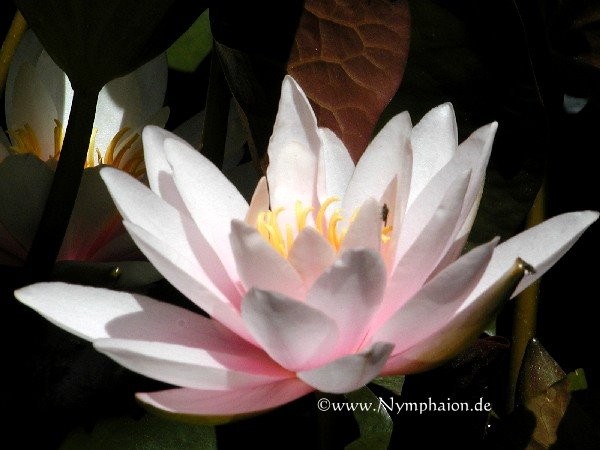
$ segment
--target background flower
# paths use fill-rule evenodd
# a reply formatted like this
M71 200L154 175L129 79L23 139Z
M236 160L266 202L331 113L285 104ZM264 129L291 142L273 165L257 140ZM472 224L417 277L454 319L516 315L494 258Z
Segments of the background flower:
M17 291L15 296L61 327L95 343L95 347L128 368L181 388L137 395L139 399L157 408L178 413L221 416L258 411L286 403L314 389L341 394L357 389L379 375L424 371L450 358L475 339L508 297L521 291L553 265L599 215L591 211L560 215L503 243L493 240L459 256L476 212L496 125L481 127L459 146L453 109L448 103L432 110L413 128L407 113L396 115L375 137L355 167L343 144L330 130L317 128L315 116L301 88L289 77L284 81L279 111L270 143L267 178L261 180L249 205L219 171L181 139L152 126L143 131L150 190L123 172L105 168L103 176L124 218L124 224L145 255L172 284L208 314L210 318L138 295L60 284L39 284ZM532 265L535 271L516 261L519 256ZM330 208L338 200L341 207Z
M67 126L73 93L68 78L43 49L33 32L29 31L25 35L10 67L5 98L6 114L9 138L0 132L4 148L0 152L0 264L22 265L40 220L52 180L53 170L61 150L63 134ZM127 76L112 81L101 90L97 107L93 134L90 139L86 166L74 211L58 259L64 260L111 261L142 258L134 244L124 231L117 211L99 175L99 164L111 165L126 171L139 178L145 177L140 129L147 124L165 125L169 109L163 106L167 80L167 65L164 53Z

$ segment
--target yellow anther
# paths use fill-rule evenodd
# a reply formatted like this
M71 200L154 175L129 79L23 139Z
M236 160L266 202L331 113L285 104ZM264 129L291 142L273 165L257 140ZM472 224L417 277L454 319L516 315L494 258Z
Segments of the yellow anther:
M54 131L54 154L53 159L58 160L63 143L64 136L62 123L58 119L54 119L55 124Z
M338 197L333 196L325 200L322 204L317 214L316 221L316 226L319 233L323 234L323 222L326 210L332 203L339 201Z
M295 210L297 230L299 232L305 228L308 215L314 209L311 207L303 207L301 202L297 201L295 205Z

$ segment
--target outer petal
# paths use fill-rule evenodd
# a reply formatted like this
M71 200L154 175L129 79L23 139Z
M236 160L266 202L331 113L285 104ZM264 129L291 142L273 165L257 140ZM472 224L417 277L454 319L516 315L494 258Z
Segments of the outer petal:
M588 226L597 220L599 213L594 211L582 211L559 215L552 218L511 238L498 246L481 281L472 295L478 295L490 285L504 272L509 269L518 256L535 268L535 273L527 274L519 284L512 295L516 295L540 277L566 253L578 239Z
M390 317L382 327L377 330L373 337L373 341L394 343L395 347L393 354L398 354L409 348L417 342L436 332L453 318L482 275L492 255L497 239L489 243L479 246L463 256L437 275Z
M405 112L398 115L391 119L375 137L359 160L343 200L342 207L346 214L350 213L364 202L369 197L379 200L382 196L392 179L397 176L399 180L410 179L412 154L408 139L412 127L409 114Z
M337 340L338 332L335 322L320 311L304 303L288 298L276 293L252 289L247 294L242 304L242 316L248 328L256 340L273 359L289 370L295 371L321 364L329 357Z
M299 298L304 293L304 286L301 278L288 261L269 245L256 229L247 225L243 221L233 220L230 238L232 247L236 260L238 273L246 289L255 288L274 291L293 297Z
M264 384L280 379L289 378L290 373L283 370L271 362L268 369L260 366L243 354L233 355L225 353L209 352L199 348L168 343L148 341L119 339L102 339L94 341L94 347L128 369L157 380L179 386L197 389L212 389L227 390ZM253 352L252 346L248 344L249 352ZM262 369L259 374L254 371L258 368ZM263 357L263 362L270 363ZM244 371L246 364L248 368Z
M298 84L291 77L285 76L282 86L279 108L268 149L269 161L267 172L271 196L271 205L272 209L283 207L290 211L282 213L284 218L290 214L296 201L300 201L306 205L316 205L316 186L318 163L318 156L321 146L321 140L317 130L316 118L308 100Z
M336 254L330 244L315 229L306 227L298 234L288 255L288 260L303 279L306 291L311 287L314 282L335 260Z
M235 261L229 241L232 219L244 220L248 209L248 204L237 190L213 164L189 145L181 145L178 141L168 140L165 143L165 152L168 162L172 165L175 184L185 204L198 228L222 261L225 268L233 279L237 278Z
M210 288L199 280L200 276L197 267L193 261L187 260L180 253L140 227L125 221L124 224L138 246L142 250L149 260L165 278L169 280L176 288L212 317L239 335L254 343L244 326L238 311L240 301L235 297L227 298L219 295L218 291L214 286ZM205 280L209 286L210 282Z
M339 332L336 352L337 356L354 352L363 342L371 319L381 303L386 283L386 269L378 253L368 249L348 250L325 272L319 277L307 295L306 300L309 305L317 308L335 321Z
M324 392L335 393L347 393L358 389L365 385L378 375L379 375L393 349L393 344L379 342L372 345L370 349L366 352L357 354L344 356L325 365L312 370L300 372L296 376L316 389Z
M413 151L413 173L408 204L410 206L433 177L455 154L458 143L457 127L453 108L450 103L445 103L430 110L414 128L410 138Z
M27 30L23 35L9 66L6 80L5 93L5 111L8 111L13 103L12 96L13 96L15 80L17 77L22 65L26 63L34 67L37 63L38 59L43 51L43 47L32 30Z
M175 185L173 177L172 169L166 158L164 148L167 140L172 140L188 146L186 142L174 134L156 126L146 126L142 133L145 165L149 184L152 191L179 210L183 212L187 210Z
M227 391L184 389L173 389L147 393L138 393L136 396L138 400L152 407L169 412L188 415L220 416L225 422L229 419L221 417L256 412L273 408L292 401L314 390L314 389L296 378L291 378L262 385Z
M45 87L52 100L57 112L57 116L48 119L58 119L62 124L64 132L68 123L68 118L72 103L73 91L69 80L65 73L56 65L46 51L42 51L35 66L37 78L43 81Z
M387 305L382 314L389 312L389 307L397 307L416 292L427 279L443 256L445 251L450 245L459 215L461 206L469 180L470 173L467 172L453 183L422 232L413 243L403 254L395 268L390 279L388 291L386 295Z
M149 237L143 239L152 246L154 250L165 255L164 262L170 262L176 266L180 265L191 277L196 279L223 300L239 304L240 295L215 252L187 215L181 213L133 178L121 171L111 168L103 168L101 174L123 218L146 232ZM152 244L148 241L152 236Z

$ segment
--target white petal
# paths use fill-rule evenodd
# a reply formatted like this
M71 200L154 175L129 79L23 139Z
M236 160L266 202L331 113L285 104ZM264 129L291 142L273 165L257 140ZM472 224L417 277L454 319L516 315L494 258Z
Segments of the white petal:
M242 304L242 316L248 328L256 340L271 357L285 368L294 371L316 366L326 361L330 355L337 338L337 328L334 321L318 310L306 304L275 293L251 289L247 294Z
M51 97L57 112L57 116L50 118L60 120L63 127L62 131L64 132L68 123L68 118L71 107L73 95L73 90L69 80L65 73L56 65L46 51L42 51L38 59L36 66L36 72L38 79L43 80L45 88Z
M378 342L372 345L370 349L365 352L357 354L344 356L325 365L315 369L298 373L297 376L302 380L316 389L324 392L333 393L347 393L358 389L364 386L379 374L384 366L393 348L392 344Z
M298 200L307 205L316 205L316 185L319 153L321 146L321 140L317 130L316 118L308 100L299 85L291 77L286 76L282 84L279 108L268 147L269 165L267 170L272 210L281 207L291 209ZM290 213L284 211L284 216Z
M369 197L379 200L383 195L387 187L394 177L398 176L398 179L402 180L410 176L411 151L408 139L412 127L409 114L405 112L397 115L389 121L368 146L358 162L344 198L342 206L346 214L350 213L364 202Z
M354 163L347 149L341 140L331 130L324 128L320 128L319 133L323 142L319 156L318 193L320 204L331 197L343 198L355 168Z
M408 204L410 206L433 177L443 166L447 164L454 155L456 151L458 143L457 127L453 108L450 103L445 103L429 111L413 129L410 139L413 151L413 173Z
M248 204L237 190L213 164L189 145L182 145L179 141L167 140L165 144L165 155L173 170L173 176L177 189L197 227L217 254L232 279L237 279L235 261L229 241L232 219L244 220L248 209Z
M296 298L300 298L304 291L303 282L299 275L286 259L281 256L258 232L255 228L249 226L241 221L233 220L231 230L231 246L236 259L238 273L246 289L255 288L277 292Z
M266 177L262 176L260 179L253 194L245 219L246 223L251 226L256 226L259 213L269 209L269 195Z
M137 234L156 251L163 254L165 260L176 266L180 265L190 276L209 288L216 295L225 300L239 305L240 296L218 255L188 216L181 213L159 197L134 178L119 170L107 167L101 170L101 174L123 218L146 232L148 237Z
M210 389L227 390L265 384L280 379L289 377L289 373L271 363L270 371L264 370L262 374L253 373L243 370L244 365L249 359L242 354L234 355L226 353L206 351L200 348L160 342L120 339L101 339L94 341L94 347L128 369L154 379L179 386L197 389ZM230 365L241 366L237 370ZM248 343L249 351L252 352L252 348Z

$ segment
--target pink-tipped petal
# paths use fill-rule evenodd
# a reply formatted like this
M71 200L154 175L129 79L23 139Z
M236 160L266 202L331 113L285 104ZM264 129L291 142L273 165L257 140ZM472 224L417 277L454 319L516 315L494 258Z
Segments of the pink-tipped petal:
M232 222L230 238L231 244L236 260L238 273L246 289L255 288L274 291L293 297L299 298L303 294L304 290L302 279L288 261L269 245L256 229L237 219Z
M304 371L297 374L298 378L316 389L324 392L341 394L356 390L364 386L374 378L379 375L393 349L393 344L379 342L374 344L366 352L344 356L325 365L312 370Z
M458 136L456 122L453 108L450 103L445 103L430 110L413 129L410 139L413 151L413 175L408 203L410 206L420 193L438 171L451 160L456 151L458 143Z
M223 417L257 412L274 408L292 401L315 390L296 378L290 378L267 384L225 391L207 390L199 390L183 388L136 394L137 399L151 407L171 413L195 416L218 416L224 422L228 421L229 417Z
M329 357L338 338L338 331L334 321L319 310L302 302L288 298L280 294L256 289L252 289L247 294L242 303L242 316L247 327L261 347L278 363L289 370L295 371L321 364Z
M411 347L390 357L384 369L385 374L401 373L405 374L428 370L452 358L469 345L481 334L489 323L497 314L526 272L526 265L520 260L515 260L511 266L482 293L474 299L469 298L473 293L460 305L460 309L440 329L425 336Z
M307 291L314 282L335 260L336 254L329 242L324 239L322 235L312 228L304 228L297 236L291 249L288 255L288 260L303 279L305 288Z
M261 369L261 373L253 373L257 363L241 354L234 354L211 352L198 348L169 343L148 341L119 339L101 339L93 342L95 348L128 369L148 377L178 386L196 389L227 390L265 384L283 378L289 378L290 374L271 363L270 370ZM252 364L246 371L244 366L248 361ZM248 345L250 353L253 347Z
M334 320L339 331L338 340L336 347L336 357L344 354L353 353L363 341L366 334L368 325L381 303L386 283L386 269L378 253L369 249L347 250L327 271L318 278L307 295L306 301L309 305L318 309Z
M430 281L387 320L376 332L373 337L374 341L389 342L395 344L394 355L402 352L427 336L436 332L454 317L464 301L471 292L479 280L487 266L497 243L497 239L489 243L479 246L463 256L445 269Z
M400 180L410 177L411 149L408 139L412 127L409 114L405 112L394 116L373 139L358 162L344 198L342 206L345 213L351 213L356 208L361 206L365 200L371 197L379 200L392 180L396 175Z
M181 254L140 227L125 221L124 224L137 245L142 250L149 260L169 282L212 317L239 335L252 342L253 341L244 326L238 311L240 294L236 290L231 297L224 297L202 274L194 262L186 259Z

